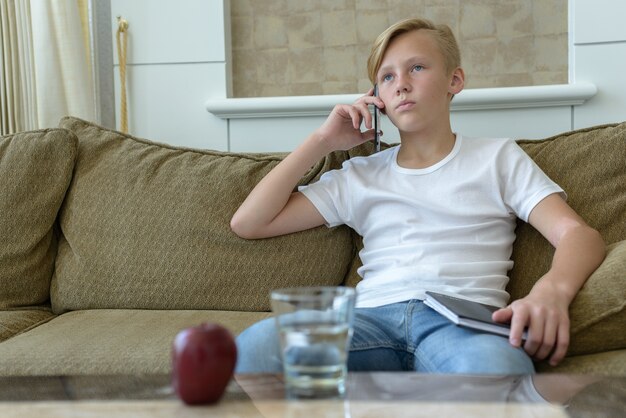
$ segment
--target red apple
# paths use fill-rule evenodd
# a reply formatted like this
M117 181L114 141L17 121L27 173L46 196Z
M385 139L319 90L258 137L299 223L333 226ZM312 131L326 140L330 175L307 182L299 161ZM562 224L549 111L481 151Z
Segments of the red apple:
M173 387L179 398L187 404L204 404L217 402L223 394L233 374L237 356L237 351L234 339L231 333L221 325L213 323L204 323L198 326L185 329L178 333L173 343L172 357L173 365Z

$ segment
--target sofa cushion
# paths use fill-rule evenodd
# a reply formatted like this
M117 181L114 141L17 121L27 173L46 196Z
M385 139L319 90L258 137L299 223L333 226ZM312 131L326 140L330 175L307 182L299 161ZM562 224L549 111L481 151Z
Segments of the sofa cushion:
M56 316L49 311L49 309L32 309L5 311L0 311L0 342L1 342L21 333L26 332L31 329L50 320Z
M626 349L621 350L607 351L593 354L573 356L569 356L556 366L552 366L547 362L543 362L536 364L536 370L541 373L548 372L568 374L573 374L603 376L626 376Z
M8 308L41 304L49 299L49 291L57 245L56 239L53 233L53 225L71 178L76 154L76 137L68 131L59 129L49 129L8 135L0 138L0 232L2 243L0 250L0 308L4 309Z
M270 316L265 312L241 312L174 310L104 310L71 311L0 344L0 375L84 375L169 373L171 369L171 347L175 336L180 330L206 322L215 322L223 325L235 335L253 323Z
M626 240L608 246L606 258L599 268L591 275L570 306L571 334L571 343L569 353L573 355L593 353L621 348L626 348L626 287L625 283L626 273Z
M51 290L51 300L54 313L71 310L97 308L204 309L259 311L269 310L269 292L277 287L315 285L339 285L343 280L353 256L351 233L347 227L329 229L324 226L300 233L271 239L251 241L239 238L230 229L230 218L257 182L282 159L285 155L248 155L177 148L123 134L74 118L64 118L59 125L74 132L80 140L74 176L59 216L61 235ZM332 155L315 165L302 180L302 184L311 181L330 168L341 166L340 158Z

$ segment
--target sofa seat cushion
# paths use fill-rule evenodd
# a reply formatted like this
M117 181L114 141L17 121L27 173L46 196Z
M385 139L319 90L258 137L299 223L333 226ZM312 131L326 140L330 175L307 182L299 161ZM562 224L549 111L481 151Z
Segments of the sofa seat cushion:
M171 369L171 345L176 334L182 329L205 322L217 322L228 328L235 335L258 320L268 317L270 313L254 312L143 310L88 310L70 312L59 316L44 324L0 344L0 372L4 375L67 375L169 373Z
M0 311L0 342L1 342L21 333L26 332L50 320L56 316L51 313L49 309L41 309L27 309L4 311Z
M49 291L57 245L53 230L56 217L71 179L77 150L76 137L68 131L59 129L48 129L21 133L0 137L0 231L1 243L0 248L0 309L37 305L46 302L49 298Z
M626 376L626 348L620 350L608 351L599 353L566 357L558 366L550 366L547 362L543 362L536 364L536 370L541 373L563 373L582 374L602 376Z
M74 176L59 215L61 234L51 290L51 303L55 313L92 308L147 309L197 309L270 311L269 294L273 288L310 285L338 285L342 283L353 257L352 232L346 227L330 229L323 226L304 232L270 239L253 241L238 238L230 229L230 219L253 187L283 158L284 154L248 155L172 147L109 130L75 118L64 118L59 125L74 132L80 140ZM330 156L314 166L302 180L302 184L312 181L328 169L341 165Z

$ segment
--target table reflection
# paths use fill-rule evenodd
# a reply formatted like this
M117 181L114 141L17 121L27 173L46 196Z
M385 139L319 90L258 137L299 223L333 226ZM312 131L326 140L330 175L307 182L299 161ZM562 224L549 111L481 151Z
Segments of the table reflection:
M286 401L281 376L255 375L238 376L237 382L253 401L263 416L267 418L287 417L302 418L314 413L316 417L348 417L352 418L381 417L461 416L459 410L467 417L485 417L485 411L489 411L489 416L526 417L591 417L622 418L626 409L626 378L613 378L581 375L543 374L519 376L482 376L430 375L413 373L378 372L374 373L349 373L345 399L304 401Z

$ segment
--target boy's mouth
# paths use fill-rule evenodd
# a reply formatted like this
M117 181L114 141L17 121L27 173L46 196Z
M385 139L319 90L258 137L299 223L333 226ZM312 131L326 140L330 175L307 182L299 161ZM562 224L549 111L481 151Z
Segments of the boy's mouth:
M415 102L413 101L408 100L404 100L400 102L395 108L396 111L403 111L411 109L415 104Z

